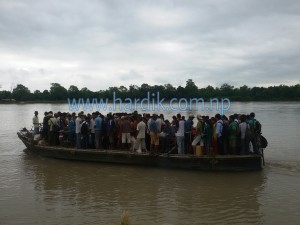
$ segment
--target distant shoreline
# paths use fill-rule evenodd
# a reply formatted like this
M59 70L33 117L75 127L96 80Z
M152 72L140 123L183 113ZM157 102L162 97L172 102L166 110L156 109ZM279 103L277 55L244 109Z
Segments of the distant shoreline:
M68 104L68 101L66 100L38 100L20 101L1 101L0 99L0 104L4 105L5 104L42 104ZM284 99L264 100L238 100L230 99L232 103L233 102L271 102L300 102L300 99L296 99L290 100ZM108 101L108 103L113 103L113 101Z

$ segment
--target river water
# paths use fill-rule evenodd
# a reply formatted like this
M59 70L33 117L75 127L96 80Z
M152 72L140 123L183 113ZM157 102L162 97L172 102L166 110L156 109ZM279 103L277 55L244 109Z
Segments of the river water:
M34 111L39 110L41 119L43 111L68 111L67 104L16 104L0 105L1 128L0 133L0 224L8 225L57 224L118 224L123 211L128 211L132 225L151 224L177 225L216 224L300 224L300 134L300 103L289 102L277 103L239 103L233 102L229 113L246 113L255 112L257 119L261 122L263 134L269 141L269 146L265 151L266 165L265 170L258 172L217 172L201 172L125 166L50 159L30 154L24 152L25 146L17 137L16 133L20 127L30 127ZM167 112L165 117L170 118L173 112Z

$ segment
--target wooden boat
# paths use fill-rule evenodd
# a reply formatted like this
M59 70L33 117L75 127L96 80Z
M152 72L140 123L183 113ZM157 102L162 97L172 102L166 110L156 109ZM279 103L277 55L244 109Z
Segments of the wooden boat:
M124 164L140 166L147 166L168 168L177 169L206 170L204 171L257 171L263 169L264 165L263 155L247 155L243 156L239 155L220 155L213 157L205 155L200 156L190 155L166 154L161 154L156 156L145 153L133 153L128 151L112 150L83 149L79 149L56 146L46 146L37 144L27 130L23 130L17 133L18 136L25 145L29 151L45 157L48 157L60 159L86 161L104 163L109 163Z

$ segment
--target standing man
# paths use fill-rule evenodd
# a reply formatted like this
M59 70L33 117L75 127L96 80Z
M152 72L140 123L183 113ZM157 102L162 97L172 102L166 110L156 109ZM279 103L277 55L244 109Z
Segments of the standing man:
M102 127L103 127L102 125L103 121L101 117L100 118L100 113L98 112L96 112L96 116L97 116L95 119L95 126L94 124L95 130L95 135L96 149L100 149L102 147L103 131Z
M107 133L109 144L109 149L114 149L115 141L115 136L116 124L114 118L112 114L108 114L107 116L108 120L107 125Z
M223 143L223 139L222 135L223 129L223 122L221 118L221 115L220 114L216 114L215 117L217 121L216 126L216 132L218 148L218 152L221 156L222 155L224 154Z
M203 118L201 115L197 115L197 119L198 121L196 127L196 134L193 140L192 145L193 151L195 155L196 152L196 146L200 141L200 146L203 146L203 139L202 139L204 127Z
M35 111L34 114L34 116L32 120L33 122L34 131L34 135L37 134L39 134L39 124L40 126L38 115L38 111Z
M131 130L130 121L129 123L128 117L126 117L122 116L121 119L122 122L120 127L122 136L122 149L124 149L125 145L126 142L128 145L128 149L132 148L131 147L131 133L130 135Z
M146 152L145 136L146 130L146 125L143 121L142 117L138 117L138 121L139 123L137 125L137 129L138 133L136 138L137 138L133 149L134 149L135 152L136 150L139 149L140 144L141 146L141 150L142 152Z
M74 117L71 116L71 114L68 114L68 140L72 145L72 146L74 145L75 135L75 122Z
M192 128L194 123L193 122L194 116L192 115L190 115L188 120L186 120L184 126L185 124L185 134L184 132L185 140L185 146L186 152L187 154L191 154L191 145L192 139L191 141L192 137Z
M44 113L43 124L43 129L42 136L44 140L48 140L48 130L49 132L48 124L49 116L48 112L46 112Z
M153 114L151 119L148 121L149 125L150 135L151 141L150 150L150 154L158 155L159 138L158 133L158 129L156 121L157 119L157 115L155 114ZM149 122L150 120L150 124Z
M49 133L48 137L49 141L48 140L49 144L50 145L54 145L55 143L55 137L56 131L56 127L58 127L57 120L55 117L53 117L52 113L50 113L48 114L49 118L48 123Z
M159 114L161 115L157 118L156 122L157 124L158 133L160 133L162 129L162 126L166 124L165 123L163 119L164 118L163 114Z
M76 131L76 147L78 150L81 146L81 124L82 120L81 118L82 116L80 112L78 115L78 116L75 121Z
M178 152L178 154L184 154L185 152L184 148L185 144L184 136L185 128L185 122L181 116L181 114L177 114L178 125L177 126L177 131L175 135L177 140Z
M96 115L93 111L92 116L92 117L89 124L90 126L90 131L91 135L90 146L91 148L95 148L95 123Z
M81 129L81 135L83 139L82 145L81 147L85 149L88 148L89 136L89 127L90 129L89 121L89 117L88 117L84 115L82 118Z
M257 142L257 141L260 131L258 132L256 132L254 128L255 128L256 119L255 118L255 113L251 112L250 115L250 121L249 119L248 123L250 127L251 133L251 138L250 140L252 144L254 153L258 154L260 153L258 149Z

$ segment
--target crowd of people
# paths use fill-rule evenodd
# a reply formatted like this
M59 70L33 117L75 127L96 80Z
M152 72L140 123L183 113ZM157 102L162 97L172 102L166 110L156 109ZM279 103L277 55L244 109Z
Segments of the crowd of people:
M43 122L39 123L38 111L35 111L33 119L34 134L40 134L41 138L49 145L61 145L83 149L91 148L103 150L106 149L114 149L144 153L148 152L156 155L162 153L195 154L197 145L201 146L205 155L232 155L260 154L259 142L258 142L261 132L261 124L255 118L255 114L243 115L238 114L230 115L228 119L225 115L217 114L213 117L197 115L196 118L197 122L194 124L195 117L192 115L186 118L180 114L174 115L171 120L165 119L163 114L138 114L138 112L129 113L109 113L105 116L98 111L85 115L84 112L77 113L56 112L45 112ZM252 146L251 151L249 146Z

